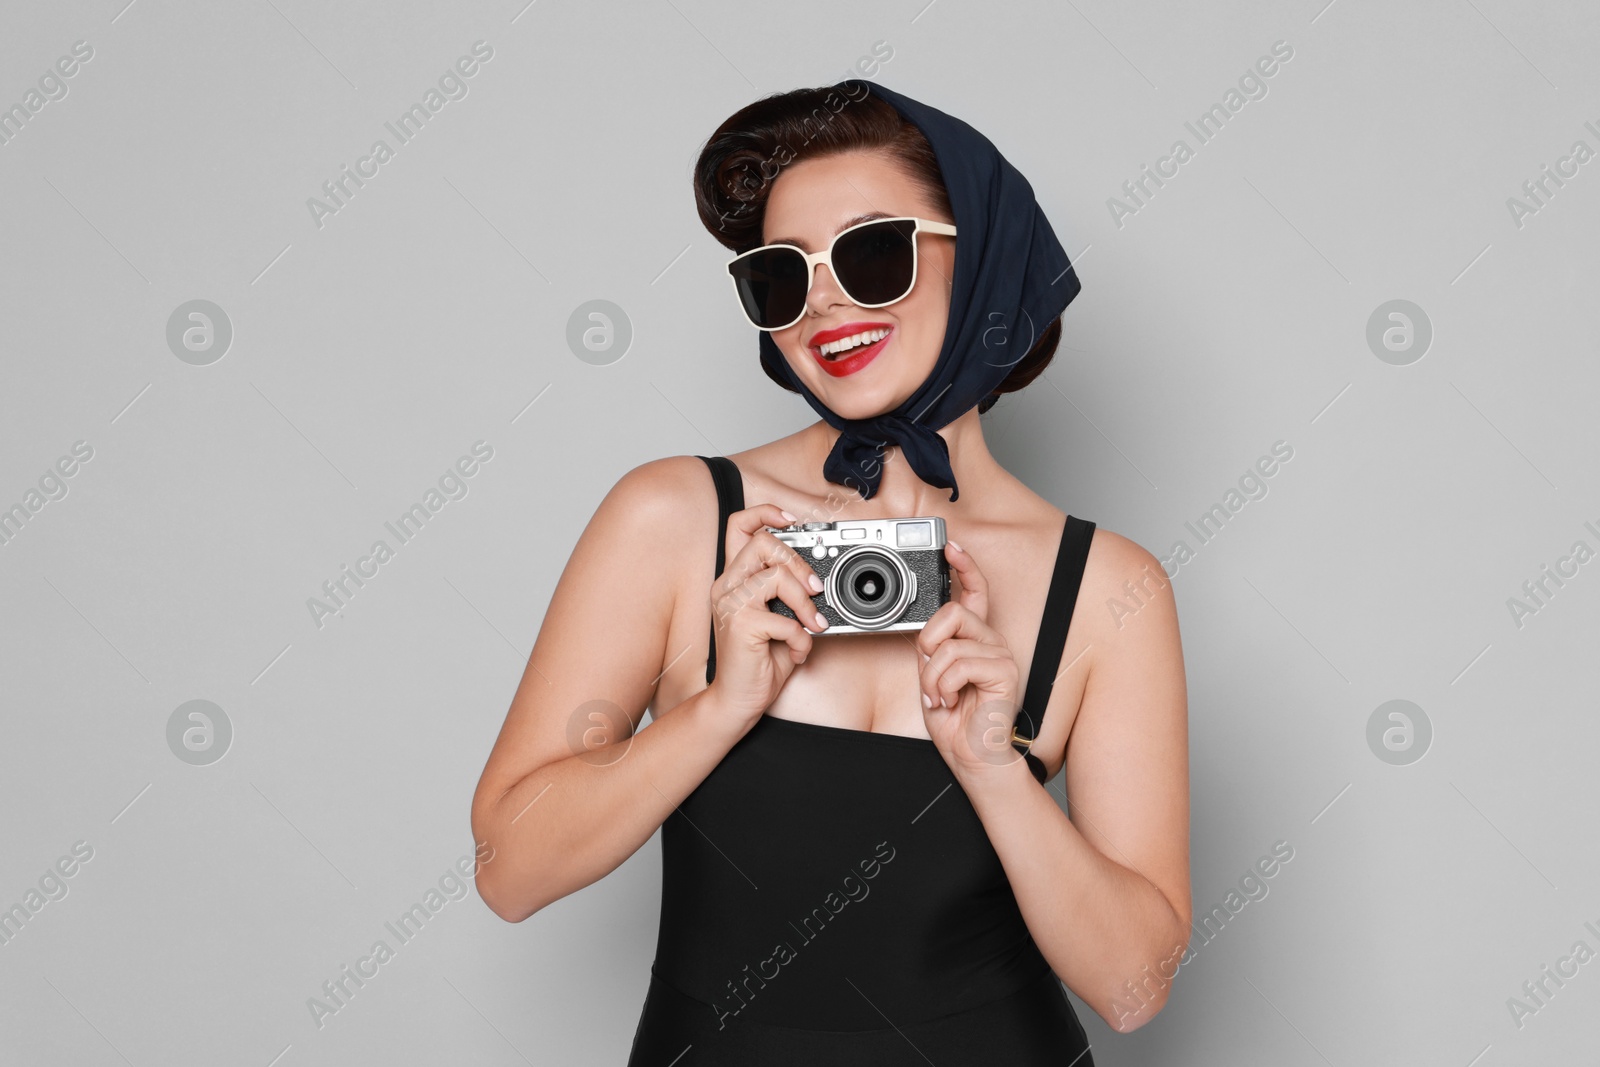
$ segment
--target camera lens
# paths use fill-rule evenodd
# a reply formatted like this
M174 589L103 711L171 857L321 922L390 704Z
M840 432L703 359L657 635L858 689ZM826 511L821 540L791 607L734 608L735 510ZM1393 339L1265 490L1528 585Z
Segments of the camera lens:
M859 602L876 604L880 601L889 584L889 578L876 569L861 568L852 576L851 591Z
M876 546L861 546L841 555L829 573L827 585L828 602L850 624L863 629L876 629L892 624L900 618L912 598L914 585L911 574L898 554Z

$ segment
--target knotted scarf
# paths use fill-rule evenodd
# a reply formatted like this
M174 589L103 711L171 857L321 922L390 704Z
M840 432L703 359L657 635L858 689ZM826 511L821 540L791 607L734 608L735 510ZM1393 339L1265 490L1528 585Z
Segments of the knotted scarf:
M878 95L924 134L935 154L947 190L957 231L949 315L938 361L925 381L897 408L867 419L844 419L827 407L794 373L767 331L759 336L762 365L801 394L818 414L841 433L824 464L824 479L859 490L865 500L874 497L881 479L883 451L896 443L916 475L929 485L951 489L951 503L959 496L946 441L936 432L985 399L1031 348L1038 335L1082 289L1074 268L1035 198L1031 185L985 136L964 121L872 82L851 78L834 86L859 102L864 91Z

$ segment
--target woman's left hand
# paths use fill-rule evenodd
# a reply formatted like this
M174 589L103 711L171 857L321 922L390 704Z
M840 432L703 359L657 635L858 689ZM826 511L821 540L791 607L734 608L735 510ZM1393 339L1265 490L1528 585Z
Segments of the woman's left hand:
M949 541L944 552L959 585L959 596L942 605L918 633L916 643L924 659L919 677L927 731L956 776L996 772L1025 758L1010 742L1018 707L1019 668L1003 635L988 624L989 599L987 582L971 556Z

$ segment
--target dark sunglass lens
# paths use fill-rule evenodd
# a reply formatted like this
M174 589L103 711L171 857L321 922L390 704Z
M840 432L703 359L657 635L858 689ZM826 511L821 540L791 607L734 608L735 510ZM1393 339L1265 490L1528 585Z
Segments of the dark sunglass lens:
M834 247L833 263L838 281L855 302L868 305L881 305L903 298L912 287L915 264L915 221L887 220L862 226L841 237Z
M730 267L741 303L750 319L760 327L770 329L782 327L794 321L803 308L807 290L806 266L803 257L793 249L779 248L755 252L735 261Z

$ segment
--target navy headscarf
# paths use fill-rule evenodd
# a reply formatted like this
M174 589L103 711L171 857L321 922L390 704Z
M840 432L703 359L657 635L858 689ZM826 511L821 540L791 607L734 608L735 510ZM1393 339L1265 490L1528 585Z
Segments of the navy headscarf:
M1074 269L1037 202L1030 184L985 136L961 120L875 83L853 78L835 85L855 102L864 99L863 90L880 96L923 133L935 153L949 198L957 230L949 315L942 348L931 374L897 409L866 419L844 419L825 406L794 373L767 331L759 336L762 365L801 394L823 419L841 432L823 467L826 480L857 489L866 500L875 496L881 479L883 448L897 443L913 471L927 484L951 490L950 502L959 496L946 442L937 432L986 398L1030 349L1040 331L1059 315L1082 288Z

